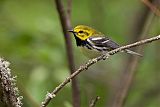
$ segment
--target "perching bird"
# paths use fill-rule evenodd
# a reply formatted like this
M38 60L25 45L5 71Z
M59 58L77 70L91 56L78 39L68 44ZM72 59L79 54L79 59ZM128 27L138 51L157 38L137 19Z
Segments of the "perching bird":
M90 58L94 58L103 54L112 50L120 47L120 45L113 41L109 38L107 37L102 33L88 26L83 25L79 25L77 26L72 30L68 30L68 31L73 33L76 41L77 46L81 48L83 53L88 57ZM134 52L130 50L127 49L122 52L124 52L135 55L142 56L141 54Z

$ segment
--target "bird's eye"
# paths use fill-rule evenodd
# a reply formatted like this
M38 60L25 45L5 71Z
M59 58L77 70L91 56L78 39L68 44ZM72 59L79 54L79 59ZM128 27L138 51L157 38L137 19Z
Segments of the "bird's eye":
M84 32L80 30L79 33L83 33Z

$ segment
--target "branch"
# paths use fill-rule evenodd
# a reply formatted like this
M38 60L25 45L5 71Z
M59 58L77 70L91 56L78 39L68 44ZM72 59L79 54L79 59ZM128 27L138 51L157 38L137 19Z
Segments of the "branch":
M0 91L2 91L2 97L0 99L9 107L21 107L22 105L21 101L22 97L23 96L19 96L18 98L19 92L17 86L16 88L15 78L17 77L12 77L11 74L10 69L8 68L10 64L10 63L1 58L0 59L0 85L1 89Z
M55 0L56 6L60 19L63 31L65 42L66 49L67 53L68 62L71 75L75 70L75 67L73 55L71 40L71 36L70 36L68 31L66 30L71 29L71 26L70 17L69 17L71 13L71 0L68 0L68 12L66 13L63 5L61 0ZM73 103L73 107L80 107L80 96L79 92L78 83L76 78L74 78L72 82L72 95Z
M148 0L141 0L144 4L150 8L150 10L158 16L160 16L160 10L153 4Z
M91 102L89 106L90 107L95 107L95 106L97 102L100 98L99 96L96 96L96 98L91 100Z
M107 53L96 58L94 58L90 60L84 65L80 66L78 70L77 70L68 77L50 93L47 94L45 99L44 100L41 105L41 107L46 107L51 100L51 99L55 98L57 93L67 84L75 77L80 73L83 71L85 71L92 65L98 62L99 61L109 58L109 56L110 56L122 51L123 50L138 46L149 43L153 41L159 40L160 39L160 35L158 35L158 36L143 40L136 42L135 43L123 46L108 52L109 53Z

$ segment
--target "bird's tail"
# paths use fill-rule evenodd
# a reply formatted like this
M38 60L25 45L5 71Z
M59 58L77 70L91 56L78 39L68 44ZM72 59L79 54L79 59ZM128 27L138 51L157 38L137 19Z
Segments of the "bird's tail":
M126 49L125 52L129 54L136 55L142 57L142 55L133 51Z

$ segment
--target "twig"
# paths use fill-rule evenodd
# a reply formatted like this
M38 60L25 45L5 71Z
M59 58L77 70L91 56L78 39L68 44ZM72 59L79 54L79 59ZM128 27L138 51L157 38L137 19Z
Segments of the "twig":
M60 19L63 31L65 42L66 49L67 53L68 62L71 75L75 70L75 67L73 55L71 40L71 36L70 36L68 31L66 30L71 29L70 17L69 16L71 13L70 14L71 10L71 0L68 1L69 6L68 7L69 12L68 14L66 13L63 5L61 0L55 0L56 6ZM79 92L78 83L76 78L75 77L72 81L72 95L73 103L73 107L80 107L80 96Z
M91 102L89 106L90 107L95 107L95 106L97 102L100 98L99 96L96 96L96 98L91 100Z
M141 0L144 4L150 8L152 12L156 14L158 16L160 16L160 10L148 0Z
M159 40L160 39L160 35L158 35L158 36L143 40L136 42L132 44L126 45L121 47L108 52L109 53L107 53L96 58L94 58L90 60L84 65L80 66L78 70L77 70L68 77L59 85L50 93L47 94L45 99L44 100L41 105L41 107L46 107L50 101L51 99L55 98L57 93L67 84L75 77L80 73L80 72L85 71L92 65L98 62L99 61L106 59L110 56L115 54L123 50L138 46L148 43L152 42L153 41Z
M2 95L1 100L9 107L21 107L22 105L21 101L22 97L23 96L19 96L19 92L17 86L16 88L15 78L17 77L12 77L11 74L10 69L8 68L10 64L10 63L1 58L0 59L0 85L2 86L0 86L2 90L0 91L2 91Z

